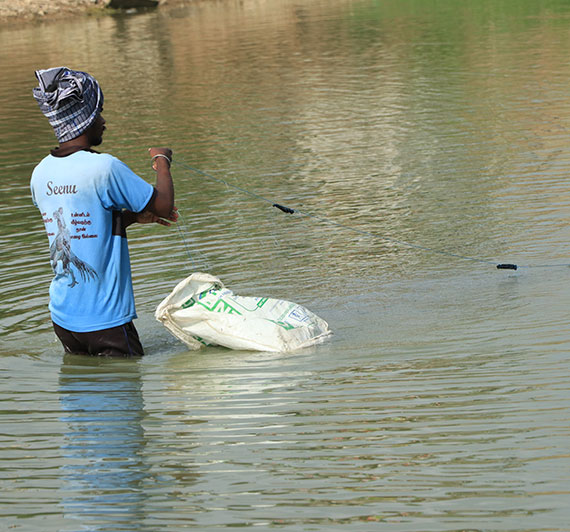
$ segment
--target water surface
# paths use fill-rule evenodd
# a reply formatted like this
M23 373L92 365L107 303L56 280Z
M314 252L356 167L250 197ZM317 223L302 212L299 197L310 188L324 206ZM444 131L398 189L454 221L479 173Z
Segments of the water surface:
M140 14L85 18L1 29L0 166L2 267L0 271L0 395L2 418L0 437L0 520L3 529L54 531L210 530L243 527L296 530L493 531L569 531L568 384L570 273L569 263L570 71L570 6L564 0L442 1L245 1L199 2ZM63 64L93 73L104 87L107 130L103 146L152 183L146 150L151 144L172 146L179 164L174 167L176 194L189 255L176 228L140 227L129 230L140 335L148 355L142 360L111 360L64 356L50 326L46 296L51 275L41 217L30 202L29 179L33 167L55 143L54 136L31 96L34 70ZM301 302L328 321L335 335L322 346L292 354L236 352L215 348L190 353L153 318L154 307L194 269L214 273L239 295L266 295ZM281 213L270 204L276 202L334 221ZM269 204L193 171L191 167L264 197ZM526 266L514 272L496 270L498 261Z

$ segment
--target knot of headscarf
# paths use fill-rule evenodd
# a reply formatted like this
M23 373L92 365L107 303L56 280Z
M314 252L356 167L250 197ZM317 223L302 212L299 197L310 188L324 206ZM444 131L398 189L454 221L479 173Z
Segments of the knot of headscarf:
M72 70L66 67L57 67L45 70L37 70L35 74L39 82L39 87L33 88L33 95L39 105L40 109L54 129L55 135L60 143L70 140L79 136L91 125L103 107L103 94L97 81L88 73Z

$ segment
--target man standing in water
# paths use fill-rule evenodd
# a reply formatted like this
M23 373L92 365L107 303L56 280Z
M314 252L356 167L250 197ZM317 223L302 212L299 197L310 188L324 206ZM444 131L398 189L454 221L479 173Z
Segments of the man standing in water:
M123 163L112 155L95 152L92 148L101 144L105 125L103 116L103 94L96 80L87 73L62 67L35 72L40 85L32 92L41 109L54 129L59 145L35 167L31 180L32 199L42 214L50 246L50 259L54 274L50 289L50 310L54 329L66 352L99 355L143 355L143 349L132 321L136 316L126 233L126 227L136 222L170 225L167 220L176 221L173 184L170 172L171 150L167 148L149 148L153 167L157 174L156 187L152 186L135 174Z

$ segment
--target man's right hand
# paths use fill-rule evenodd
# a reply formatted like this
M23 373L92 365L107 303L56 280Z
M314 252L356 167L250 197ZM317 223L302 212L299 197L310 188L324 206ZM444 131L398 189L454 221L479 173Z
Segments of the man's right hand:
M170 162L172 159L172 150L168 148L149 148L149 153L153 159L153 168L157 173L157 179L155 187L156 193L154 198L148 209L157 216L168 220L174 207L174 189L170 172Z

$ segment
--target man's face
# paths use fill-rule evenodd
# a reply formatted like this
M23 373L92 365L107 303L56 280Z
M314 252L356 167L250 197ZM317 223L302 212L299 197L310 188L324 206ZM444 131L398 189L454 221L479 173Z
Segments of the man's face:
M101 113L99 113L93 123L86 132L88 136L89 144L92 146L99 146L103 140L102 136L106 128L105 126L106 122Z

